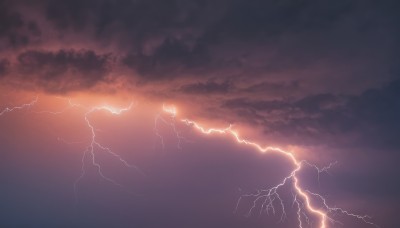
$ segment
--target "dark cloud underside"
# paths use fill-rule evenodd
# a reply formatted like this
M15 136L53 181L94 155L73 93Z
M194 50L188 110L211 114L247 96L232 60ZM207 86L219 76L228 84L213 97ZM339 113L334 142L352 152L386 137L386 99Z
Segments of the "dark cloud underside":
M10 46L18 49L26 46L45 47L47 41L79 45L90 40L95 52L103 52L104 47L111 51L114 56L119 56L118 63L131 69L131 74L143 81L152 81L195 76L207 82L209 76L218 73L218 77L225 78L231 77L275 79L279 77L286 81L297 81L308 84L315 80L341 86L349 76L355 80L364 80L364 87L380 81L375 78L375 74L383 74L383 80L392 78L396 65L393 60L397 55L398 48L395 41L400 35L397 27L398 17L396 11L397 1L378 2L374 1L318 1L314 0L282 1L184 1L172 0L134 1L78 0L66 1L38 1L31 2L20 1L11 5L8 1L2 1L0 35L3 39L2 47L6 48ZM333 76L340 79L332 82Z
M396 138L400 128L397 119L400 114L400 81L397 80L380 89L370 89L358 96L348 96L329 94L320 94L307 96L298 100L254 100L246 98L241 98L229 100L222 104L223 108L233 110L237 113L247 112L245 118L255 119L266 125L266 134L279 132L283 137L294 137L290 142L317 144L328 144L331 146L352 146L356 145L370 148L383 149L395 149L400 147L399 141ZM348 142L342 141L350 137L352 140ZM303 137L297 138L298 134Z
M75 50L60 50L56 52L40 51L31 50L31 51L22 52L17 58L16 70L21 74L23 78L33 81L45 89L51 92L63 92L71 90L81 90L90 88L100 82L104 82L107 78L109 71L109 67L111 59L109 55L99 55L92 51L84 50L77 51ZM29 78L25 76L29 74Z

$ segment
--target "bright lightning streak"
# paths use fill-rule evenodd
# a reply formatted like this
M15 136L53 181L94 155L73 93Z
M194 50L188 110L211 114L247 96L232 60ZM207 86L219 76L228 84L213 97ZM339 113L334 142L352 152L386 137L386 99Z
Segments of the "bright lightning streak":
M175 117L177 114L177 110L175 106L170 106L163 104L163 111L170 114L171 116Z
M95 128L91 122L89 118L90 114L100 111L104 111L108 112L113 115L120 115L125 112L129 111L133 106L132 102L128 107L120 108L108 105L96 106L88 109L84 116L85 121L91 133L91 140L89 145L83 154L82 161L82 165L81 174L75 182L74 185L74 191L77 200L77 187L78 183L82 180L86 173L85 168L85 158L89 155L91 159L91 164L96 167L99 175L105 180L119 187L123 187L121 184L110 178L105 175L104 174L101 168L101 165L96 161L95 152L95 148L105 151L119 160L123 164L127 167L135 169L143 175L144 175L142 171L137 167L130 164L119 155L114 152L109 148L99 143L96 139L96 132ZM70 105L75 105L69 100ZM134 193L128 190L126 190L129 192Z
M38 100L38 97L35 98L35 99L28 103L22 104L18 106L11 107L7 107L0 112L0 116L1 116L6 113L11 112L18 110L25 109L25 108L29 108L36 104Z
M295 169L277 185L269 189L264 190L260 190L255 194L250 194L242 195L238 200L236 210L236 212L243 197L256 197L247 215L251 215L253 211L257 206L257 202L262 202L260 214L264 209L267 213L271 211L275 214L276 210L274 204L276 200L280 206L282 213L280 221L284 220L286 216L285 206L284 208L283 200L279 194L278 190L285 185L292 182L292 186L295 191L294 202L297 206L298 224L298 228L303 228L302 216L309 225L308 213L313 214L319 218L319 228L327 228L327 221L333 222L337 222L329 216L333 212L339 212L345 215L351 216L368 224L378 227L377 225L369 221L370 217L365 215L359 215L347 212L347 211L340 208L332 207L328 206L325 199L320 195L303 189L300 185L299 177L297 175L303 166L304 165L310 166L316 169L318 173L318 180L320 173L328 171L336 162L332 163L328 166L320 169L316 166L305 161L297 160L293 153L276 147L265 146L265 147L257 143L240 137L238 132L232 129L232 125L226 128L206 128L194 121L186 119L180 120L187 125L192 126L200 132L200 133L208 135L215 134L231 135L237 143L250 146L262 153L275 152L279 153L289 158L295 167ZM319 209L311 203L311 197L320 199L323 203L323 208ZM169 113L175 113L170 109L165 109L163 110ZM306 211L304 211L301 205L305 205Z
M40 114L48 114L59 115L64 113L68 110L73 108L82 107L80 108L85 108L84 106L79 104L73 103L71 99L69 97L68 99L60 97L55 97L58 99L67 100L69 105L65 108L59 111L47 111L49 110L41 111L36 111L33 113Z
M154 130L156 135L160 140L161 145L163 150L165 149L165 145L164 138L160 132L158 128L159 121L160 122L161 122L168 126L173 130L178 141L177 148L181 150L181 144L183 140L187 141L180 133L177 128L176 125L176 119L177 111L176 107L163 104L162 109L168 116L167 118L164 118L163 115L159 114L156 115L154 123Z

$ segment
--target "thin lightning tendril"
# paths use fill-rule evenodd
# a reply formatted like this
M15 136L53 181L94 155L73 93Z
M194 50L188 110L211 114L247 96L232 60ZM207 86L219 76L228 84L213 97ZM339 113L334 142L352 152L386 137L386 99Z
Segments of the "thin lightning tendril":
M3 109L0 113L0 116L4 115L5 113L12 112L17 110L21 110L27 108L29 108L36 104L38 101L38 97L36 97L36 98L28 103L22 104L18 106L11 107L7 107Z
M159 113L156 115L154 123L154 129L156 136L160 139L160 143L162 147L163 151L165 148L165 143L164 138L160 132L158 128L159 122L161 122L170 127L173 131L178 141L177 146L178 149L182 149L181 148L182 141L188 142L188 140L184 137L181 134L178 130L176 126L176 119L177 111L175 107L174 106L170 106L163 104L162 109L165 113L169 114L168 119L167 120L164 116Z

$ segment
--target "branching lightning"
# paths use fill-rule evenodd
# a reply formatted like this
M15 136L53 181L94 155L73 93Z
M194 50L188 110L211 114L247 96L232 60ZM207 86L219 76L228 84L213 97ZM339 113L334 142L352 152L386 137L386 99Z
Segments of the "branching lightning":
M287 157L294 165L294 170L279 183L269 189L259 190L254 194L245 194L238 198L235 211L237 211L242 199L250 197L255 199L247 214L248 217L256 210L258 203L261 202L260 213L264 212L268 213L272 212L274 215L277 211L277 206L278 204L281 212L280 221L284 221L287 215L283 200L278 191L284 186L290 184L294 190L293 203L297 207L298 225L299 228L304 228L305 223L310 225L310 219L308 215L311 214L318 217L318 228L328 228L328 222L337 223L338 221L334 220L331 215L334 213L340 213L349 216L351 216L373 226L378 227L377 225L370 221L370 217L366 215L360 215L354 214L340 208L328 206L324 197L318 194L305 190L301 187L298 175L297 175L305 165L310 166L316 169L319 177L320 173L328 171L336 162L331 163L326 167L320 168L306 161L296 159L294 153L275 147L265 146L265 147L257 143L240 137L238 132L234 130L231 125L226 128L206 128L194 121L186 119L180 120L187 125L192 126L201 133L208 135L217 134L230 135L238 143L250 146L262 153L272 152L279 153ZM323 207L319 208L313 205L312 200L317 200L317 199L323 202ZM169 110L164 111L169 112Z
M74 183L74 192L77 203L78 197L77 189L79 183L84 177L86 173L86 163L88 159L91 163L91 165L97 168L98 173L101 178L115 185L123 188L128 192L136 194L136 193L124 188L122 184L105 175L102 170L101 166L96 160L95 153L96 149L106 152L114 157L120 161L126 167L134 169L144 176L144 173L137 167L129 163L119 155L111 150L109 147L103 146L100 142L96 140L96 130L90 120L89 116L95 112L107 112L113 115L120 115L125 112L130 111L133 107L133 103L126 107L120 108L108 105L104 105L91 107L87 107L81 104L74 103L72 99L68 99L57 97L59 99L68 100L68 106L60 111L50 111L46 110L42 111L33 111L33 113L38 114L45 114L60 115L64 113L68 110L72 108L79 108L85 111L84 116L84 120L87 126L90 131L90 141L84 152L81 160L82 164L81 169L81 173ZM2 116L5 113L31 107L38 102L38 97L37 97L29 103L23 104L22 105L4 109L1 113ZM57 140L61 142L69 145L74 144L82 144L86 141L77 141L69 142L57 136Z
M82 160L82 164L81 175L77 179L74 184L74 190L76 198L77 196L77 186L84 176L86 172L85 167L85 159L88 155L92 165L96 167L100 177L109 182L115 185L123 188L129 192L133 192L124 188L122 185L104 174L101 168L101 165L96 161L95 152L95 148L105 151L116 158L124 165L129 168L134 168L143 175L142 171L137 167L128 163L128 162L119 155L114 152L109 148L99 143L96 139L96 130L90 121L89 117L92 113L100 111L105 111L113 115L119 115L132 109L133 103L131 103L128 107L120 108L115 107L106 105L97 106L87 109L87 112L83 115L88 128L90 129L91 135L91 139L89 144L86 149L83 153ZM69 101L70 105L81 106L83 105L78 105L74 104Z
M189 141L185 138L184 138L178 130L176 126L176 119L177 111L176 107L163 104L162 109L164 113L168 114L167 118L163 117L163 115L159 113L157 114L156 115L154 122L154 129L156 136L160 139L160 143L162 147L163 151L165 148L164 137L163 137L158 128L159 122L161 122L170 127L173 131L175 135L178 142L177 145L177 149L181 149L182 140L183 141Z

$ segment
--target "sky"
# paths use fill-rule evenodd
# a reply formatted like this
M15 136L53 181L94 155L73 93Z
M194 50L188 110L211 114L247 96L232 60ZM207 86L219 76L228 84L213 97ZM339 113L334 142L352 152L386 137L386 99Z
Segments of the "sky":
M337 1L317 0L89 0L0 0L0 202L0 227L81 227L202 228L321 227L321 217L307 208L307 202L315 209L328 215L326 227L400 227L397 213L400 208L399 156L400 148L400 78L399 57L400 21L398 1L343 0ZM262 154L257 147L237 142L236 132L240 138L264 147L275 147L291 154L302 168L270 197L256 198L289 177L298 165L287 155L275 149ZM298 179L300 187L311 200L306 200L295 187L294 179ZM204 134L205 129L225 129L224 133ZM271 208L261 202L267 199L274 199ZM331 209L324 207L322 196ZM369 217L357 218L355 214Z

